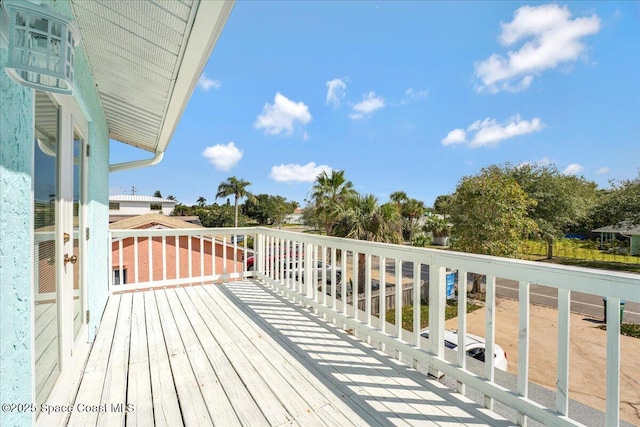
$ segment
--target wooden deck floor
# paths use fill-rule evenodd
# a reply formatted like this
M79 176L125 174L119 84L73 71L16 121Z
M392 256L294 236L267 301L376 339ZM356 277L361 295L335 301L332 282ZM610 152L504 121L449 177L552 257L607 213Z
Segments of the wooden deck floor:
M244 281L220 285L209 285L121 294L110 298L80 386L68 425L193 426L270 426L293 425L326 426L401 425L450 426L511 425L436 382L392 359L352 336L254 282Z

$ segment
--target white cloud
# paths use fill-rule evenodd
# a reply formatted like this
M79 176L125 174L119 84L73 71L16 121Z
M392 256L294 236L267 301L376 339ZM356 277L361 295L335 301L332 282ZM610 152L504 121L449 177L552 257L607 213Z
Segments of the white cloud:
M273 104L266 104L263 108L262 114L258 115L253 127L265 129L265 133L273 135L278 135L282 133L292 134L296 123L301 125L305 125L310 122L312 118L308 106L301 102L294 102L278 92L275 96Z
M293 164L283 164L271 167L271 172L269 176L276 181L281 182L313 182L319 174L325 171L330 174L332 167L325 165L316 165L313 161L305 165Z
M221 81L217 79L212 79L208 78L205 72L203 72L200 77L198 82L198 86L202 88L205 91L209 91L211 88L218 89L221 87Z
M208 147L203 151L202 156L206 158L210 163L214 165L216 169L223 171L227 171L237 164L243 155L243 152L238 149L232 141L227 144L220 144Z
M471 124L467 129L467 133L475 133L471 141L467 141L467 135L463 129L454 129L441 141L444 146L468 142L468 147L475 148L485 146L496 146L500 141L514 137L542 130L544 125L539 118L534 118L529 121L521 119L519 115L515 115L505 122L500 125L495 119L487 118L483 120L478 120Z
M610 168L608 167L600 167L596 172L596 174L600 175L604 174L608 174L610 172Z
M336 78L325 83L328 88L326 98L326 105L330 105L335 109L339 107L341 101L346 95L346 88L347 86L344 80Z
M462 129L454 129L441 141L444 146L462 143L466 141L466 132Z
M414 90L413 88L409 88L405 91L404 98L400 101L399 105L403 105L409 102L418 101L427 98L429 94L428 90Z
M475 74L481 81L477 88L480 91L498 92L502 90L516 92L528 89L536 76L549 69L553 69L562 63L574 62L584 55L587 48L582 42L583 37L598 33L601 25L599 17L595 14L589 17L571 19L572 15L567 6L563 7L556 4L520 7L514 14L514 19L510 22L501 24L502 31L498 40L505 46L512 46L517 43L525 41L519 50L510 50L506 56L495 53L485 60L475 64Z
M563 174L568 175L575 175L582 171L583 170L583 166L579 164L575 163L572 163L564 169Z
M363 96L363 100L359 103L353 106L353 112L349 116L352 120L356 120L361 119L379 109L384 108L385 104L384 98L377 95L372 91Z

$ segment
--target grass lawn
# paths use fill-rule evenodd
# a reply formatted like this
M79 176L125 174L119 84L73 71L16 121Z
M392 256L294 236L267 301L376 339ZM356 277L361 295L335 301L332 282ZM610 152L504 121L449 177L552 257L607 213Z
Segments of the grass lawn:
M554 243L554 258L569 259L598 262L627 264L640 266L640 256L625 255L599 250L596 242L588 240L583 241L572 239L560 239ZM528 240L523 243L520 251L523 259L539 259L547 256L547 246L546 242Z
M623 323L622 325L621 323L621 334L627 336L638 338L640 339L640 325L636 324L627 324ZM599 328L603 330L606 330L606 325L601 325Z
M409 331L413 331L413 306L404 306L402 309L402 328ZM457 317L458 309L457 301L451 300L453 301L448 301L445 310L445 320ZM428 328L429 310L429 305L422 305L420 316L421 322L420 329ZM395 308L386 312L386 320L391 323L395 323ZM481 308L483 306L467 302L467 314Z

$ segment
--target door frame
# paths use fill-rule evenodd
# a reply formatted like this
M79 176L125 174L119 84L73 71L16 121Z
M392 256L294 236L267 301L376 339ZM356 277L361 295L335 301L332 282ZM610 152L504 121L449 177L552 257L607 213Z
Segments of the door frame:
M60 373L46 401L55 404L65 404L70 401L70 393L74 393L80 380L83 368L89 353L88 327L86 315L87 305L87 244L85 231L86 223L89 167L86 147L89 143L89 123L75 97L53 94L49 94L59 107L59 140L56 164L57 172L56 223L55 232L56 258L56 289L59 306L58 322L59 332L59 353ZM82 137L80 169L80 202L78 208L78 262L74 265L70 264L64 265L64 254L73 255L74 248L73 205L74 158L73 153L75 132ZM81 313L82 325L76 337L73 319L74 269L79 269L78 281L81 291ZM35 357L32 357L32 385L33 401L36 401ZM34 425L39 420L48 424L54 421L52 416L34 418ZM69 233L70 237L69 242L64 242L64 233ZM68 414L60 413L58 421L62 420ZM32 344L32 354L36 346Z

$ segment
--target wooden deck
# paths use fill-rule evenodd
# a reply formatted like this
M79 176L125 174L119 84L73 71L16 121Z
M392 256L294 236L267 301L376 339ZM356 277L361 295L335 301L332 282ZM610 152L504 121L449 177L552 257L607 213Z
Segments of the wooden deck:
M511 425L499 417L378 351L349 334L259 285L249 281L218 285L208 285L121 294L110 297L68 422L70 426L104 425L173 426L272 426L291 425L332 426L371 425L376 426L399 425L452 426Z

